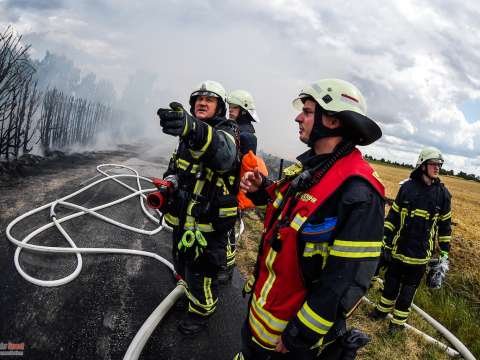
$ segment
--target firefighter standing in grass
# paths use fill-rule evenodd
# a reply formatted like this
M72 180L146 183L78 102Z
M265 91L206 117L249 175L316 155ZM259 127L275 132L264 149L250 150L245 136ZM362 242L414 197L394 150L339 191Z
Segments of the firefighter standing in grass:
M171 158L168 169L164 175L165 180L173 177L178 184L178 188L171 197L167 206L164 219L173 229L173 256L175 268L178 274L187 281L188 288L188 311L185 318L179 323L179 330L184 334L193 335L199 332L206 326L208 317L215 311L218 302L216 277L220 268L225 262L226 233L232 228L237 217L237 201L239 164L238 147L238 128L235 122L226 119L226 94L222 85L213 81L204 81L190 94L191 117L179 103L170 103L170 109L159 109L160 124L166 134L180 137L178 148Z
M243 159L244 156L249 156L249 161L255 163L259 160L255 156L257 148L257 136L256 138L253 122L259 122L260 120L258 116L253 98L251 94L244 90L235 90L228 95L227 100L229 111L229 119L235 121L239 128L240 140L240 155ZM227 283L232 277L235 265L236 247L235 232L233 228L228 234L228 238L226 251L227 263L222 268L218 276L219 283ZM243 210L247 207L253 207L253 205L243 193L238 194L239 204L239 211ZM242 168L248 163L242 160ZM247 155L251 150L252 154Z
M394 333L404 328L416 291L425 272L428 263L432 256L437 238L440 251L440 260L436 267L437 272L440 276L440 281L428 278L427 285L434 288L440 287L442 279L448 269L448 258L451 236L451 196L447 188L439 179L439 172L443 164L443 158L441 152L437 149L428 147L421 151L415 168L407 181L403 183L385 221L384 230L384 246L382 250L382 262L386 264L385 280L384 289L379 303L374 311L369 315L374 319L385 318L393 309L393 317L389 326L389 332Z
M355 329L346 331L346 320L367 290L378 263L382 243L384 215L384 188L355 145L368 145L381 137L381 131L377 124L367 117L364 98L356 87L346 81L335 79L323 79L305 87L293 103L295 108L301 111L295 119L299 126L299 138L311 148L297 158L298 163L284 170L284 178L273 183L255 171L246 173L242 178L240 186L256 204L268 203L267 210L255 273L247 281L244 291L251 294L247 319L242 330L243 349L234 359L354 359L358 348L368 342L368 336Z

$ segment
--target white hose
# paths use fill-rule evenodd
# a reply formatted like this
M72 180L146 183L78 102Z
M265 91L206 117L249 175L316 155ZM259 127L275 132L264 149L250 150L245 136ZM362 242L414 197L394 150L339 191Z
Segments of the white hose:
M469 360L477 360L473 355L463 343L445 327L441 323L436 320L423 310L416 305L412 303L412 308L418 313L429 323L447 339L458 351L456 351L444 344L432 338L428 335L413 327L411 325L405 324L405 327L412 330L417 333L421 335L429 342L433 343L441 348L450 356L457 356L461 355L464 359ZM373 280L379 283L382 288L383 286L383 280L376 276ZM375 305L372 301L365 297L362 298L371 305ZM391 318L391 314L388 314L388 317Z
M139 357L146 343L159 323L177 300L185 294L186 288L184 282L180 281L174 290L164 299L147 319L137 333L131 343L123 359L124 360L137 360Z

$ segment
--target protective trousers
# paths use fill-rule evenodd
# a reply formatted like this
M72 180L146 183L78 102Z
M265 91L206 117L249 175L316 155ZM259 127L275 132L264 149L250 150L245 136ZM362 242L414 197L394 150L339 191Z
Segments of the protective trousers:
M426 269L426 265L417 265L405 264L393 258L385 274L385 283L381 298L377 308L378 312L388 313L393 310L393 318L391 322L398 325L403 325L406 321L410 312L410 307L413 301L417 289L424 274Z
M205 250L198 256L193 252L184 251L183 247L179 248L178 244L181 240L184 233L175 228L173 234L172 253L175 269L180 276L186 281L188 288L188 312L201 316L206 318L214 313L218 302L217 275L221 265L225 263L225 242L226 235L213 232L203 234L204 238L207 243Z

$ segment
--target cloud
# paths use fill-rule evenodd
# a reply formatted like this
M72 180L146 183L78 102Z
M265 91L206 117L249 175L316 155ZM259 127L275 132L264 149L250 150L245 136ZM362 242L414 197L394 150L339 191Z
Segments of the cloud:
M409 0L393 3L372 1L327 3L313 0L238 1L174 0L132 2L128 0L45 1L9 0L0 4L0 25L12 23L32 45L32 55L40 57L47 49L65 55L86 71L93 71L114 83L119 94L123 92L130 76L140 71L153 74L157 79L151 94L152 106L145 112L154 114L155 98L159 107L175 99L187 104L189 93L195 84L206 79L220 80L228 89L245 88L254 95L262 121L257 127L260 148L290 158L306 149L298 140L291 101L305 82L327 77L343 78L356 84L366 96L369 115L379 123L385 136L378 144L365 148L396 160L403 158L415 159L422 146L438 146L447 156L447 161L461 159L462 166L478 173L478 158L480 151L480 119L467 121L460 110L466 101L480 99L480 40L477 29L480 7L476 1L457 2L452 0L420 1ZM48 3L42 10L36 5Z

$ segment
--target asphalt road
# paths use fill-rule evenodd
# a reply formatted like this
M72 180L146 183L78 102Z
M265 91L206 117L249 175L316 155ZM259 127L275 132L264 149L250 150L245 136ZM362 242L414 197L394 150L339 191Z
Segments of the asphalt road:
M170 270L158 261L145 257L126 255L83 255L83 271L75 280L63 286L50 288L33 285L22 278L15 269L13 262L15 247L5 238L5 226L18 215L69 193L79 188L81 183L94 175L96 161L85 164L68 164L48 173L30 177L2 191L4 209L0 218L1 239L0 244L0 345L9 343L24 344L24 359L122 359L135 334L154 309L175 287ZM172 309L155 331L143 351L141 359L231 359L240 346L240 328L246 314L246 301L241 297L242 279L236 271L232 283L222 287L217 311L204 332L193 338L182 336L176 329L184 311L176 308ZM170 233L163 231L151 237L124 230L88 216L83 216L64 225L78 247L113 247L139 249L157 253L170 260ZM48 255L23 251L20 262L29 274L42 279L56 279L70 274L76 266L75 255ZM132 149L127 153L110 158L105 153L100 162L120 162L136 168L143 175L160 177L166 164L165 157L138 156L138 149ZM144 216L136 198L113 208L103 210L102 214L133 226L151 229L155 226ZM111 201L129 193L119 185L108 182L76 197L72 202L89 207ZM14 230L14 236L21 238L49 220L46 211L21 222ZM65 246L65 241L56 230L50 230L31 242L35 244ZM59 210L58 216L66 215L69 210Z

